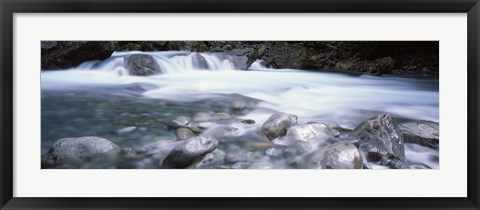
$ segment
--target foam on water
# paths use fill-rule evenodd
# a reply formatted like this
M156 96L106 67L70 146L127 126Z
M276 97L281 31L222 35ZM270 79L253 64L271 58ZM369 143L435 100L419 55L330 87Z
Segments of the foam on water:
M146 91L140 92L140 97L155 99L164 99L177 102L194 102L198 100L209 99L239 95L259 101L255 108L241 118L252 119L261 125L272 113L279 111L297 115L301 124L311 121L330 123L336 123L347 128L353 128L360 122L371 117L377 113L386 112L402 118L433 121L438 122L439 118L439 103L438 78L413 78L393 76L375 76L317 72L288 69L275 70L266 68L257 61L252 65L248 71L234 69L232 62L214 54L203 53L169 52L162 52L146 53L153 56L158 64L164 70L163 74L148 76L132 76L128 74L129 70L125 68L125 61L127 57L140 52L116 52L108 59L104 61L92 61L86 62L76 68L57 71L42 71L41 76L42 90L51 90L60 91L96 87L120 88L131 85L141 86ZM431 160L435 152L415 145L406 145L406 155L419 162L428 162L432 168L437 168L439 163ZM208 69L201 69L198 63L198 55L202 56L208 65Z

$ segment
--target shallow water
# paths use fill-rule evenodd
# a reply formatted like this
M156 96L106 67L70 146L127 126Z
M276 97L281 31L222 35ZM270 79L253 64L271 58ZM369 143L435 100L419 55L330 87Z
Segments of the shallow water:
M244 130L259 128L271 114L279 111L298 115L299 123L316 122L335 124L352 129L359 123L379 113L389 113L400 119L426 120L438 122L439 116L439 105L438 78L419 77L377 76L336 73L326 73L288 69L278 70L263 68L257 61L249 71L235 70L232 63L209 54L202 54L208 62L209 70L198 70L192 62L191 54L179 52L151 53L165 69L164 74L151 76L128 76L128 70L123 68L123 57L135 52L114 54L111 58L101 62L94 61L84 63L77 68L58 71L43 71L41 75L42 93L42 154L46 153L54 141L64 137L95 136L104 137L123 147L139 148L158 139L175 139L175 131L167 128L173 118L180 115L191 116L198 112L226 112L243 119L253 119L256 123L250 126L245 126ZM432 160L431 156L438 155L438 151L431 151L419 146L406 146L407 159L426 163L432 167L438 168L438 160ZM246 149L248 145L260 140L245 140L229 144L232 150ZM238 110L231 107L236 101L247 105L244 109ZM265 154L266 148L261 153Z

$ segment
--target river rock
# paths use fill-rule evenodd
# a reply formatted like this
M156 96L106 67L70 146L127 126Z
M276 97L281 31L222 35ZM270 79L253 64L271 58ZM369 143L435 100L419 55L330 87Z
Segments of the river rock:
M180 128L176 130L176 134L179 139L181 140L185 140L194 136L195 136L194 132L188 128Z
M133 131L137 129L137 127L135 126L128 126L130 127L125 127L117 130L117 134L125 134Z
M199 69L205 70L209 68L206 60L201 54L195 53L191 56L193 57L193 62L192 60L193 66L194 68Z
M95 161L99 161L110 156L114 156L121 151L120 147L108 140L100 137L88 136L89 137L67 138L61 139L55 142L47 154L42 157L42 168L53 168L57 167L68 168L80 168L83 164Z
M233 118L232 115L231 115L228 113L222 112L218 112L220 113L216 113L212 115L212 120L224 120Z
M405 157L404 142L402 132L396 121L388 114L379 114L359 124L355 128L350 134L350 136L359 140L358 142L361 150L368 156L378 156L379 159L385 158L392 159L398 159L403 160ZM372 161L369 157L367 161Z
M217 148L218 144L218 140L212 137L206 136L198 136L189 139L174 148L165 158L162 162L162 168L183 168L187 167L206 154L212 152Z
M286 134L288 128L297 124L297 117L294 115L279 112L274 114L268 118L266 122L262 125L261 129L264 134L266 135L269 140L272 140L280 136L282 136Z
M188 124L192 122L192 119L190 117L182 116L178 116L174 118L170 124L172 127L176 128L187 127Z
M363 164L363 160L361 155L357 147L352 144L348 142L338 142L328 146L325 150L320 162L322 168L327 169L362 169Z
M339 135L335 133L325 124L321 123L307 123L309 124L297 125L293 126L287 129L287 131L285 137L287 138L291 138L303 141L307 141L319 135L332 136Z
M402 161L397 160L393 161L390 161L388 165L391 169L432 169L431 167L425 164L416 162L406 161Z
M195 113L193 116L193 121L206 121L211 119L211 114L204 112L197 112L199 113Z
M417 122L410 122L401 124L400 127L402 131L405 143L413 143L432 148L439 148L439 122L423 121L419 121Z
M155 60L153 56L145 54L134 54L129 57L126 63L127 70L128 68L129 70L131 75L142 76L154 75L155 74L161 73L161 70L159 66Z
M192 168L203 169L215 168L214 167L214 166L220 164L221 162L220 158L216 156L216 155L212 153L209 153L205 155L201 160L194 164Z

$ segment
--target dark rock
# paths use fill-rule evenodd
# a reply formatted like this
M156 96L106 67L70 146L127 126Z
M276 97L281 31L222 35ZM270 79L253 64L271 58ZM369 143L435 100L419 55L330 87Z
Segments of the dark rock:
M108 140L103 138L91 136L92 137L64 138L55 142L49 152L42 157L42 168L54 168L58 167L65 168L80 168L84 164L95 161L99 161L119 153L121 149L120 147Z
M405 143L413 143L432 148L438 149L439 145L439 125L437 122L425 121L420 121L416 122L410 122L401 124L400 127L402 131Z
M153 57L153 56L145 54L134 54L129 57L126 63L126 67L129 71L131 75L142 76L147 76L156 74L161 73L161 70L159 66Z
M204 136L197 136L199 137L194 137L187 140L181 144L175 147L165 158L162 162L162 168L186 168L200 158L202 158L204 155L213 151L217 148L218 144L218 140L212 137Z
M239 121L245 124L255 124L255 121L251 119L242 119Z
M97 60L104 60L110 57L114 50L114 42L104 41L41 41L41 70L54 70L71 68L76 67L82 63L86 61Z
M205 58L201 55L197 53L193 54L193 67L197 69L201 69L206 70L204 69L209 69L208 64Z
M350 136L359 140L360 150L366 154L369 161L376 162L373 160L380 159L377 157L379 156L383 158L392 159L397 159L401 160L405 159L405 155L403 135L397 122L388 114L380 114L359 124L350 134Z
M286 134L288 128L294 125L296 125L297 121L297 117L294 115L279 112L274 114L268 118L266 122L262 125L261 129L264 134L266 135L269 140L272 140L280 136L282 136Z
M41 49L50 49L56 46L57 45L57 41L42 41L41 44Z

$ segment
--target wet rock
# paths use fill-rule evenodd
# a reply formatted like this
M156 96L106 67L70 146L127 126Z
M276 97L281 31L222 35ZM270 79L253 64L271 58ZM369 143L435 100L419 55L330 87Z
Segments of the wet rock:
M287 130L285 137L287 138L291 138L303 141L307 141L317 136L322 135L334 136L339 134L334 133L326 124L320 123L307 123L309 124L300 125L296 125L289 128Z
M208 153L199 161L198 161L193 168L202 169L215 168L215 165L219 165L221 162L220 158L216 156L216 155L212 153Z
M255 121L251 119L241 119L240 122L246 124L255 124Z
M192 61L194 68L199 69L205 70L209 68L206 59L200 54L197 53L193 54L193 61Z
M123 134L131 132L135 130L136 130L137 127L133 126L128 126L130 127L125 127L118 130L117 129L117 134Z
M363 160L361 155L357 147L352 144L348 142L338 142L331 145L326 148L320 162L322 168L327 169L362 169L363 165Z
M162 168L186 168L200 158L204 156L204 155L213 151L217 148L218 144L218 140L212 137L206 136L200 136L194 137L189 139L175 147L165 158L162 162Z
M193 116L193 121L206 121L211 119L211 115L209 113L203 112L197 112L199 113L195 113Z
M149 156L153 159L157 161L157 162L164 159L173 149L181 144L182 144L186 141L176 141L176 139L161 139L146 145L141 149L141 153Z
M192 119L190 117L182 116L177 116L179 117L175 117L170 124L172 127L176 128L187 127L187 126L191 121L192 123Z
M280 136L281 136L285 135L288 128L294 125L296 125L297 121L297 117L294 115L279 112L274 114L268 118L266 122L262 125L261 129L264 134L266 135L269 140L272 140Z
M280 157L283 153L283 151L281 149L272 147L272 148L267 149L265 152L266 155L273 157Z
M232 153L227 153L225 157L225 161L226 163L245 162L251 162L258 158L253 152L241 150L242 151L230 152Z
M406 161L400 161L397 160L389 162L388 166L392 169L432 169L431 167L425 164L421 163Z
M388 114L380 114L369 119L359 124L350 134L350 136L359 140L358 142L361 150L367 155L375 153L382 158L393 159L398 159L402 160L405 159L405 155L404 144L403 136L399 126L392 116Z
M401 124L400 127L402 131L405 143L413 143L432 148L438 148L439 144L439 125L437 122L425 121L420 121L416 122L410 122Z
M218 120L231 119L232 117L233 116L228 113L222 112L218 112L220 113L216 113L212 116L212 120Z
M195 121L189 124L188 123L188 127L192 130L196 132L202 132L217 125L216 123L208 121Z
M80 168L83 164L95 161L100 161L109 157L114 156L120 152L121 148L107 139L91 136L90 137L68 138L61 139L55 142L49 152L42 157L42 168L53 168L57 167L68 168Z
M220 139L226 137L236 137L240 136L243 132L238 128L234 127L222 126L216 126L216 127L209 129L203 133L203 134L215 137L215 138Z
M119 154L120 154L120 155L123 159L132 160L130 159L135 159L139 157L138 152L131 148L126 147L128 148L122 148Z
M235 111L239 111L245 109L247 107L247 103L245 101L235 100L237 101L234 101L230 104L230 108Z
M187 128L180 128L176 130L176 134L179 139L181 140L185 140L194 136L195 136L195 135L193 131Z
M126 63L126 68L129 69L131 75L142 76L154 75L155 74L161 73L161 69L160 68L153 57L153 56L145 54L134 54L129 57Z

